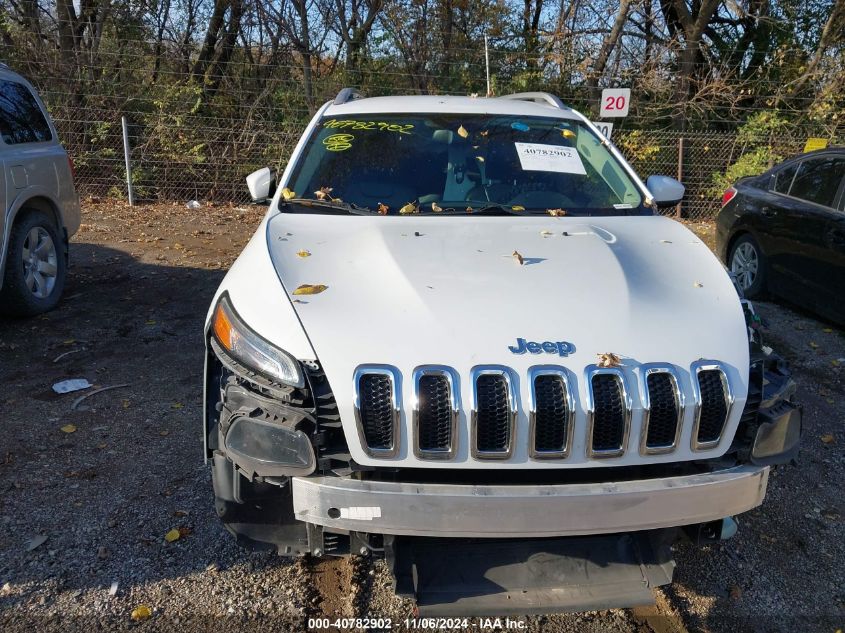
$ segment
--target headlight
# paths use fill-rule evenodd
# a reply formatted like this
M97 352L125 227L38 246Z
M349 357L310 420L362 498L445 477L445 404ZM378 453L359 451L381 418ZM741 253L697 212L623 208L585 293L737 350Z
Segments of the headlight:
M274 346L250 329L241 319L230 303L228 294L224 293L220 298L214 312L211 330L216 341L236 360L271 379L280 381L291 386L304 387L304 380L298 361L282 350Z

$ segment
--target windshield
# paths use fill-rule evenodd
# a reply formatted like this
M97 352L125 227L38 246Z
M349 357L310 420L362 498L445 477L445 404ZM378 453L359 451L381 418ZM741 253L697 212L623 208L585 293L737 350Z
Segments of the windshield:
M459 213L491 211L569 215L622 215L652 212L643 208L641 194L619 162L588 127L576 120L502 115L448 114L372 114L368 115L323 118L309 140L291 176L286 196L342 202L349 210L386 214L429 213ZM326 206L289 204L284 210L295 212L325 212Z

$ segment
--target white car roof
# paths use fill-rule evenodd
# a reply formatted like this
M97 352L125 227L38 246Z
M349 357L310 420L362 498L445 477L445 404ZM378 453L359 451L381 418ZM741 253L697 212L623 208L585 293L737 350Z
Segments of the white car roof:
M334 117L349 115L399 113L458 113L553 117L565 119L578 119L572 110L566 107L562 108L546 103L500 97L434 96L384 96L386 97L357 98L338 105L333 103L326 110L323 116Z

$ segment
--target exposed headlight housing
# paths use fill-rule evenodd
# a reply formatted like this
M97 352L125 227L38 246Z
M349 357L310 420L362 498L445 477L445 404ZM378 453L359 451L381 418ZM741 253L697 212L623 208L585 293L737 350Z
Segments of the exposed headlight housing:
M222 348L236 360L253 370L272 380L296 387L304 387L304 378L298 361L282 350L271 344L248 327L233 308L227 293L223 293L220 298L214 311L211 326L212 335Z

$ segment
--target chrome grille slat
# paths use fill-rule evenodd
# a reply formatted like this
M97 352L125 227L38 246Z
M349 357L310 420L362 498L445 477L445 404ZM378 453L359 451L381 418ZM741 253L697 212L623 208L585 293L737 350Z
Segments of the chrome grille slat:
M642 434L640 444L640 453L644 455L668 453L676 449L682 427L683 415L683 397L679 387L679 380L674 368L668 365L649 364L641 366L641 380L643 408Z
M723 432L729 418L734 399L725 370L720 364L714 361L699 361L693 365L693 387L695 398L695 419L692 437L692 450L706 450L716 447L721 440Z
M390 366L374 365L359 367L354 376L356 421L360 440L365 452L374 457L393 457L397 454L400 410L399 396L401 387L398 371Z
M588 392L589 396L588 415L588 456L596 458L609 458L623 455L626 449L630 427L632 407L624 373L618 368L597 368L588 371Z
M558 368L536 367L529 370L529 382L531 393L531 408L529 412L529 455L535 459L563 459L569 456L574 428L575 406L569 379L564 371Z
M475 367L472 373L473 394L472 429L471 443L473 456L478 459L507 459L512 455L514 443L515 424L517 408L515 394L508 368L494 366Z
M458 383L456 376L451 368L440 366L425 366L416 369L414 373L415 402L414 413L414 448L416 456L422 459L448 459L453 457L457 448L457 423L460 409Z

